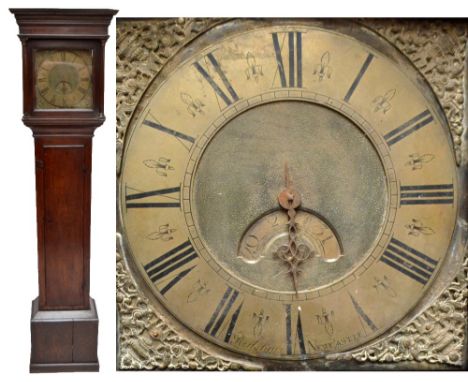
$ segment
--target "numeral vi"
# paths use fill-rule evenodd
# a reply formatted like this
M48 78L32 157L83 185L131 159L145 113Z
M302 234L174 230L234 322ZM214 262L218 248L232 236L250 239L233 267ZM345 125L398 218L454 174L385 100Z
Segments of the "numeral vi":
M299 347L298 348L301 355L306 355L306 348L303 331L301 315L301 311L299 309L297 312L297 318L294 327L292 321L291 304L286 304L285 307L286 341L286 349L287 355L295 354L295 348ZM293 330L295 327L295 334L293 334Z

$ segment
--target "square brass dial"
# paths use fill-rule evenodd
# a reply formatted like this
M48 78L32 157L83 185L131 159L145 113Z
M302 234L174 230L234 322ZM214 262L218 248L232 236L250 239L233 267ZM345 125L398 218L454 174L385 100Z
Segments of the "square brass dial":
M428 50L427 38L417 39L423 26L437 32L441 25L369 22L369 28L338 20L328 23L314 20L260 19L206 23L204 32L179 49L174 49L169 61L148 80L138 78L139 68L148 67L147 55L140 62L127 52L128 44L146 43L126 36L117 44L118 72L126 79L117 85L119 103L136 111L130 119L118 118L119 178L118 216L119 369L175 368L220 369L245 367L271 370L433 368L463 367L464 328L453 321L453 311L466 319L466 304L460 304L455 296L467 287L464 274L450 284L440 306L433 299L453 278L457 265L445 259L456 258L461 269L462 250L453 250L450 241L461 233L455 228L461 190L457 169L461 143L442 111L452 116L453 96L432 93L425 80L448 92L447 79L458 76L455 69L462 59L448 60L438 45ZM117 26L121 36L150 28L171 35L174 22L126 20ZM194 360L181 353L173 356L174 341L191 343L187 349L204 349L220 363L213 366L205 364L205 354ZM444 60L447 77L418 71L406 61L417 62L427 55L427 62ZM143 301L147 331L140 332L136 315ZM408 44L404 56L391 45L397 38ZM418 56L413 58L415 40L418 44ZM142 96L129 100L130 93ZM458 43L465 49L466 38ZM393 37L394 29L403 31Z
M92 62L92 50L86 49L42 49L34 51L34 78L35 100L35 109L43 110L52 109L92 109L93 105L93 92L92 75L93 71Z

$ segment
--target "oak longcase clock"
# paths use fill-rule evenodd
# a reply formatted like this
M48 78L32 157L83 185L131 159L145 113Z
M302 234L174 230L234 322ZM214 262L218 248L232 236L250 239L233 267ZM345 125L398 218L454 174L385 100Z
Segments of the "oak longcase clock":
M384 339L409 322L448 285L463 256L463 232L456 224L466 211L462 197L466 189L446 115L430 85L402 53L375 31L353 21L257 20L220 22L174 52L137 99L126 98L135 104L122 145L118 182L118 212L121 249L135 284L160 317L202 349L239 363L265 368L313 368L317 363ZM156 324L154 331L140 334L149 355L168 339ZM121 368L140 368L141 364L132 362L131 343L121 342ZM152 28L156 42L176 37L177 24L165 33ZM119 75L124 84L131 71L123 66ZM131 328L128 316L121 316L122 328ZM180 359L153 367L176 367ZM128 333L120 331L124 342Z
M10 9L16 18L20 31L19 35L23 49L23 123L32 129L35 143L36 191L39 268L39 297L32 302L30 372L80 371L97 371L99 367L97 355L98 318L94 301L89 295L91 178L92 138L94 130L104 122L104 49L107 38L107 28L116 11L93 9Z

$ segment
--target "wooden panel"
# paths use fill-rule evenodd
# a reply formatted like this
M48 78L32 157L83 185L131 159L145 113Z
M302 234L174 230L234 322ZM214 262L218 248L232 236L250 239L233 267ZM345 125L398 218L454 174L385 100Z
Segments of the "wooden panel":
M31 322L31 340L32 344L31 355L31 363L67 363L73 361L73 321L56 322L51 321L45 322Z
M46 300L48 306L81 305L83 300L83 265L84 257L82 245L83 237L83 205L84 193L83 170L84 160L83 145L58 146L44 146L44 194L45 216L45 255L46 277Z
M98 321L97 318L95 320L79 321L74 321L74 326L73 331L74 335L73 352L73 362L83 363L96 362L97 358L97 350L98 328Z
M38 225L40 281L40 309L88 309L89 273L89 231L90 207L89 203L90 195L91 137L36 137L36 150Z
M39 309L38 298L32 304L31 326L32 342L31 361L30 368L31 372L85 371L97 371L99 367L97 355L97 341L98 319L94 301L90 299L90 310L44 311Z

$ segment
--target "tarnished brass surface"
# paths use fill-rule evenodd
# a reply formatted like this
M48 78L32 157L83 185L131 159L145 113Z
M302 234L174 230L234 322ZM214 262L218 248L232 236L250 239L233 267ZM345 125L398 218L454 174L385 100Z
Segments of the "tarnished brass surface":
M315 259L303 270L307 277L307 289L322 286L344 277L366 258L385 221L388 195L384 170L378 154L363 132L351 121L335 111L313 103L293 101L279 101L258 106L248 110L229 122L209 141L201 157L197 172L198 181L194 183L194 215L200 234L209 250L219 256L219 261L234 273L257 285L263 279L263 285L269 285L277 290L292 290L288 277L266 277L276 275L280 270L278 261L263 261L249 267L237 260L236 253L238 244L245 229L260 216L279 208L277 198L278 190L282 190L284 161L288 161L295 186L302 195L302 207L324 217L339 235L346 256L334 265Z
M342 355L330 355L329 358L347 360L353 359L359 361L396 362L411 361L415 360L420 362L443 363L451 365L460 365L463 361L463 343L464 337L463 333L466 317L466 261L465 264L465 273L458 277L452 286L441 296L441 302L435 305L418 318L405 329L397 334L377 344L354 353ZM208 347L210 351L220 355L222 358L227 359L231 356L237 357L234 354L226 353L219 348L212 347L200 338L198 338L182 327L178 327L179 332L191 339L191 343L196 343L202 347ZM120 336L121 342L121 354L126 353L126 365L120 364L124 368L142 368L140 364L127 361L135 354L130 351L128 339L124 334ZM152 346L147 347L143 350L139 354L147 359L145 367L183 367L183 361L180 365L173 361L168 364L162 364L156 361L152 362L150 357L144 354L151 353ZM392 105L391 98L395 96L392 92L386 92L382 97L375 101L376 112L380 112L384 113L388 111L389 104ZM281 366L273 361L269 362L257 358L249 361L257 362L259 367L288 368L297 368L292 364ZM414 156L409 158L407 162L409 166L415 167L415 171L427 161L431 160L430 154L423 160ZM422 232L424 227L429 229L419 219L410 219L407 226L415 232ZM457 158L459 162L463 162L462 150L460 152L461 142L455 138L455 144L457 152ZM314 368L322 368L324 364L319 360L307 362L307 367ZM198 368L203 368L207 367L201 361L194 360L191 367ZM322 56L322 61L321 65L327 66L330 62L330 57ZM223 364L215 364L214 368L224 369L226 365L231 366L230 362ZM257 315L258 320L265 319L265 313L260 311ZM329 70L324 70L323 78L327 78L328 75L333 72ZM164 320L172 321L170 314L163 314ZM430 323L432 319L439 323L441 318L447 323L445 324ZM133 324L130 321L125 323L124 327L131 329ZM197 107L194 105L190 111L197 113ZM148 291L144 285L140 284L139 289ZM152 23L161 27L156 21L146 21L146 23ZM416 347L419 353L414 353L415 343L420 344ZM141 81L142 86L142 90L148 82ZM448 309L454 314L443 314ZM355 363L348 363L350 368L354 368ZM244 364L243 367L252 367L252 364ZM167 232L167 228L160 230L161 233ZM232 365L242 365L242 360L238 364L234 362ZM136 86L136 92L141 91L139 86ZM377 22L379 28L382 28L381 22ZM140 342L136 338L130 342ZM121 266L121 270L125 268L125 263ZM120 125L120 132L125 126ZM127 27L133 23L129 20ZM154 306L158 305L156 301L153 301ZM268 73L264 68L262 73ZM461 130L459 134L454 134L461 137ZM178 21L182 24L187 21ZM134 22L133 28L138 23ZM371 20L366 22L372 24ZM205 224L198 225L205 227ZM199 288L204 288L201 284ZM310 186L305 187L309 190ZM252 56L249 61L252 62ZM418 367L416 363L414 368ZM346 243L342 246L346 247ZM158 22L161 24L165 22Z
M35 61L36 109L89 109L93 106L92 65L92 55L90 50L41 50L35 50L34 63Z

